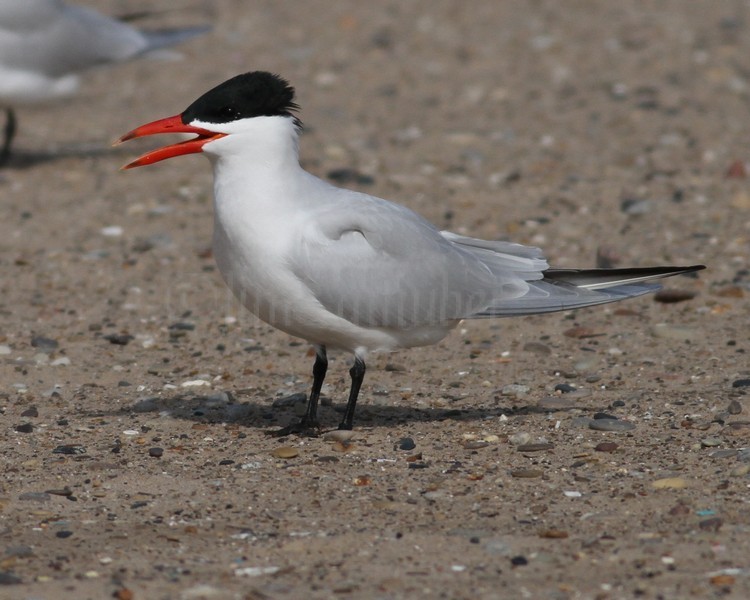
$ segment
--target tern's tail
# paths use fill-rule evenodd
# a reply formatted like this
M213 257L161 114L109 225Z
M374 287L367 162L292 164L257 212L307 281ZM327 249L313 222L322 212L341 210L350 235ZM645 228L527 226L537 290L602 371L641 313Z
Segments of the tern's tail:
M668 267L605 269L547 269L542 280L528 281L529 291L523 296L502 301L477 314L473 314L471 318L517 316L560 311L613 302L657 291L661 286L657 283L649 283L657 279L704 270L703 264L684 267Z

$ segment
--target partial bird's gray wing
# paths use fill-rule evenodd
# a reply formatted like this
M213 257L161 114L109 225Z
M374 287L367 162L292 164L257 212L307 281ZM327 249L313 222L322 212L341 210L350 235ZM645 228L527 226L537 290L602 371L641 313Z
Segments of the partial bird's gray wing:
M547 266L539 250L502 242L486 242L440 232L428 222L404 207L371 197L329 187L329 194L343 196L344 202L317 207L290 258L290 267L321 305L329 311L361 326L405 329L439 324L473 315L503 299L520 299L529 291L528 281L541 278Z
M146 33L87 8L65 4L57 0L0 0L0 62L9 68L33 71L49 77L58 77L108 63L125 61L145 53L178 43L203 32L207 28L195 28L168 30Z

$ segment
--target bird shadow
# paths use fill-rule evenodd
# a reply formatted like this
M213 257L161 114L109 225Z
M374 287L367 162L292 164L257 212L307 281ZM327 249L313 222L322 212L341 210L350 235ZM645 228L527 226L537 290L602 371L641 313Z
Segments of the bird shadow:
M244 392L232 393L220 392L209 395L197 395L193 393L180 393L167 397L151 397L142 399L113 411L97 411L97 415L126 416L155 413L203 424L233 424L249 428L262 429L271 434L286 426L299 420L307 401L306 393L297 393L263 402L254 400L241 401ZM370 404L363 402L357 408L355 427L389 427L400 425L447 421L473 421L504 416L510 417L522 415L545 414L549 411L534 405L504 406L500 405L452 408L422 408L396 405ZM346 403L333 403L324 395L319 406L319 418L323 432L335 428L345 412Z

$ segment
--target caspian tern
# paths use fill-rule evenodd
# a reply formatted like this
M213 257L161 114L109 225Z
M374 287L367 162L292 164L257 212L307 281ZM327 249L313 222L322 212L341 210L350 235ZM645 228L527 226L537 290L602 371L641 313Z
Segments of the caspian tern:
M208 27L197 27L159 30L151 32L139 30L87 8L67 4L60 0L0 0L0 107L5 108L6 116L3 145L0 151L0 165L7 162L16 128L15 107L51 102L69 97L77 91L79 84L79 73L96 66L121 62L177 44L205 31Z
M278 433L313 433L318 430L317 405L328 364L326 348L335 348L354 353L350 393L340 429L351 429L368 352L435 344L463 319L525 315L572 309L621 300L660 289L650 280L701 270L703 266L573 270L550 268L539 249L502 241L486 241L441 231L408 208L367 194L337 188L301 169L298 156L298 136L301 128L292 87L282 78L266 72L252 72L234 77L204 94L180 114L143 125L122 136L117 143L144 136L165 133L193 133L196 137L146 153L123 169L152 164L171 157L202 152L210 158L214 171L214 255L225 281L244 306L270 325L312 343L316 351L312 387L304 419Z

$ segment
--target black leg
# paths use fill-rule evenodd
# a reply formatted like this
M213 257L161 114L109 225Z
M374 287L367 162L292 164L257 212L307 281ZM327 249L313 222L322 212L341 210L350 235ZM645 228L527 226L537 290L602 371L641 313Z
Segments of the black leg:
M4 136L2 148L0 150L0 167L6 165L10 158L12 141L15 135L17 128L17 122L13 108L6 108L6 122L4 130Z
M315 428L319 428L319 424L317 418L317 410L320 393L327 370L328 364L325 346L320 346L316 348L316 359L313 368L313 383L307 406L307 409L302 421L305 426Z
M366 367L363 360L356 356L354 364L350 370L351 382L350 392L345 412L344 418L339 426L340 430L351 430L353 427L353 420L358 396L364 377L366 371Z
M305 414L302 420L273 433L275 435L279 437L291 434L299 434L313 436L317 436L319 431L319 425L317 417L317 411L320 393L328 367L328 361L325 346L316 346L316 357L313 369L313 382L311 392L309 397Z

